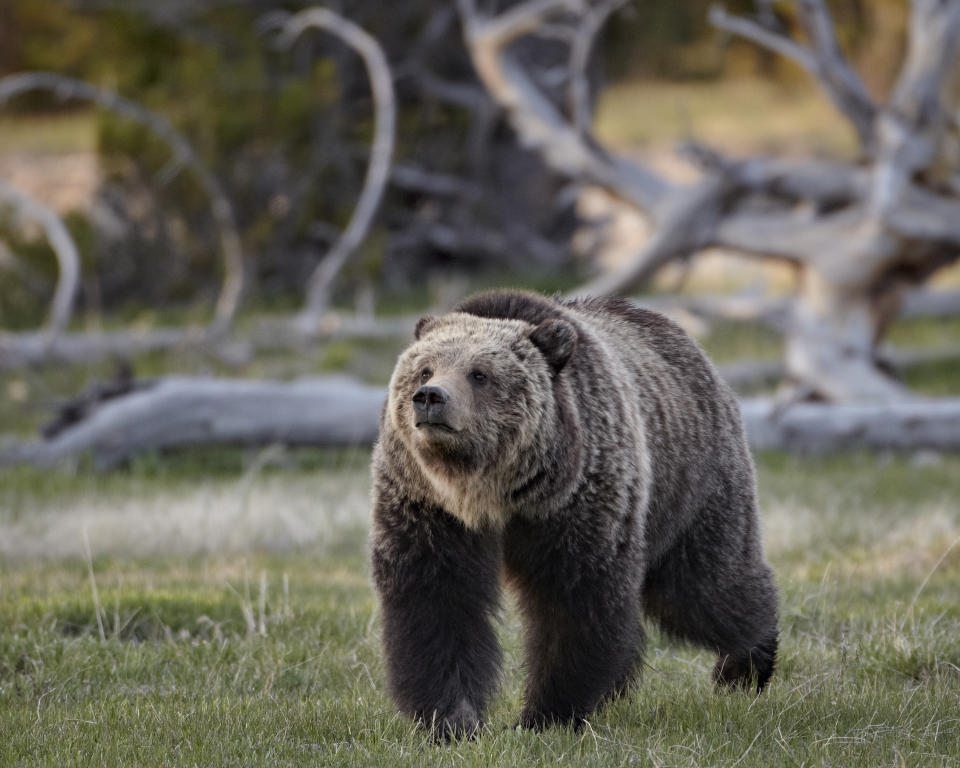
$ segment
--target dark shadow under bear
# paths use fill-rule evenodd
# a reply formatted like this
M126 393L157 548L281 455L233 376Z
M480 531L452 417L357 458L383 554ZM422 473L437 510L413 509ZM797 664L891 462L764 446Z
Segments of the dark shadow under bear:
M777 647L777 591L760 541L753 466L745 441L736 400L696 344L672 321L621 300L591 299L566 302L521 292L499 291L468 298L452 314L422 320L395 370L375 452L372 571L382 610L383 640L390 691L401 710L444 735L469 733L478 727L498 681L499 651L493 626L503 578L516 594L526 624L526 690L519 725L537 729L553 723L581 723L600 703L622 691L632 681L643 651L642 614L658 622L672 637L705 646L719 654L713 675L719 684L764 689L773 671Z

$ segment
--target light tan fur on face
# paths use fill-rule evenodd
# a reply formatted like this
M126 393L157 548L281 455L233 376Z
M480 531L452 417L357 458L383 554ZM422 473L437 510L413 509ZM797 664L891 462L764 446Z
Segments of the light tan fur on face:
M548 408L551 394L547 367L527 337L533 326L523 321L481 318L454 313L432 321L421 338L400 357L389 386L388 414L391 426L411 455L418 458L415 469L425 499L433 501L474 530L486 526L503 527L509 514L508 499L524 454L534 444L541 421ZM461 430L459 436L429 435L415 427L411 399L420 383L419 374L425 366L435 372L430 382L440 384L451 394L455 407L452 425ZM474 441L485 448L481 463L470 471L461 471L422 460L426 441ZM480 398L505 397L516 412L516 433L508 440L491 431L501 426L502 412L493 420L479 405ZM473 391L466 378L476 364L486 369L490 377L487 386L497 390L481 393ZM515 375L520 366L514 354L525 354L522 378Z

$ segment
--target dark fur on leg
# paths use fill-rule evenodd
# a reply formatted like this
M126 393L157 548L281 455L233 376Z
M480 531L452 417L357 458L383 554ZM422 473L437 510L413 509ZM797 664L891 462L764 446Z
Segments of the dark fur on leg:
M438 509L424 510L408 500L394 498L374 509L375 525L390 534L379 538L372 551L373 577L381 598L385 658L390 691L401 709L441 738L471 736L481 727L484 710L496 686L500 653L491 619L497 610L499 599L500 537L466 529L462 523Z
M695 530L680 540L646 576L643 598L645 613L658 621L669 635L716 651L719 659L712 674L718 685L762 691L772 675L775 664L778 639L776 590L771 571L763 560L756 529L748 522L738 526L728 525L725 530L714 525L715 546L706 548L696 543L705 540L705 533ZM702 513L708 527L712 513L707 510Z
M554 724L572 724L576 729L599 705L621 693L632 680L642 652L643 636L639 613L639 589L631 590L631 579L620 570L630 553L621 553L622 559L616 562L600 558L592 559L577 551L574 542L556 522L546 525L516 520L508 526L505 537L505 564L527 622L526 652L527 682L524 707L518 719L518 726L539 730Z

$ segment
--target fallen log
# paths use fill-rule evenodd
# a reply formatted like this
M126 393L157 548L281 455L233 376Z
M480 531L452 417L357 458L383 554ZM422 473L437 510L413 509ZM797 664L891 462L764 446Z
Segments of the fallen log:
M960 291L954 290L942 289L938 290L920 290L912 292L905 297L902 313L904 317L930 317L937 318L952 317L960 314Z
M0 200L11 205L17 218L35 221L43 227L47 240L54 252L58 265L58 278L51 304L45 332L50 342L65 329L71 318L80 275L80 260L79 251L73 237L60 216L50 208L0 179Z
M52 341L47 331L0 332L0 371L49 364L85 364L111 358L128 358L142 353L164 349L207 348L214 356L228 361L245 362L256 349L303 348L311 343L352 338L410 338L419 315L369 317L357 314L328 312L321 320L307 328L295 318L263 318L248 332L212 336L203 328L165 328L62 332ZM690 296L642 296L635 299L638 305L660 312L682 322L683 312L709 320L755 320L774 327L782 325L784 303L755 296L694 295ZM904 315L911 317L949 317L960 313L960 291L920 291L908 297ZM784 363L744 361L730 364L731 375L727 380L735 387L771 383L787 374ZM927 350L884 349L882 358L900 369L940 359L960 357L960 347L951 345Z
M750 445L755 450L777 449L798 453L824 453L863 448L896 450L907 449L960 450L960 398L906 401L890 404L871 403L836 405L821 403L797 403L784 408L769 398L750 398L741 401L744 424Z
M333 446L369 445L376 439L379 415L386 391L345 377L313 378L287 382L205 378L173 377L159 379L151 386L106 401L85 419L57 433L50 441L12 442L0 446L0 465L27 464L47 467L61 464L89 452L98 467L108 467L140 453L176 447L213 444L273 444Z
M202 378L169 377L101 402L84 420L68 425L48 440L27 442L10 440L0 444L0 467L22 464L50 467L73 460L88 452L98 467L109 467L140 453L194 445L225 444L257 445L370 446L377 437L379 416L385 399L385 389L344 377L311 378L287 382ZM744 426L753 449L775 449L803 453L821 453L859 448L960 450L960 398L905 401L891 404L854 404L798 403L785 406L767 398L751 398L742 400Z

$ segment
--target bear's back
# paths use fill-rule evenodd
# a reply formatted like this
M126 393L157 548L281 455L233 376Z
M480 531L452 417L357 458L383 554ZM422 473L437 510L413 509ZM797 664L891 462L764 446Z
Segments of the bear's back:
M705 490L721 484L734 489L739 504L755 505L752 460L746 447L737 400L699 347L673 320L619 298L554 299L523 291L491 291L466 298L455 310L482 317L520 319L535 325L556 317L575 323L580 339L570 365L580 368L576 377L581 383L613 374L618 392L639 406L645 446L652 470L651 502L646 517L647 536L654 560L673 540L675 532L697 513ZM578 395L584 407L590 407L591 391L585 384ZM615 358L615 365L603 366L603 359Z
M737 399L701 349L686 332L664 315L637 307L624 299L588 299L571 303L571 309L594 317L594 325L604 328L632 370L642 410L647 448L654 466L646 535L652 561L668 550L679 531L694 519L712 495L724 498L722 506L739 515L739 508L754 509L756 504L753 462L747 447Z

